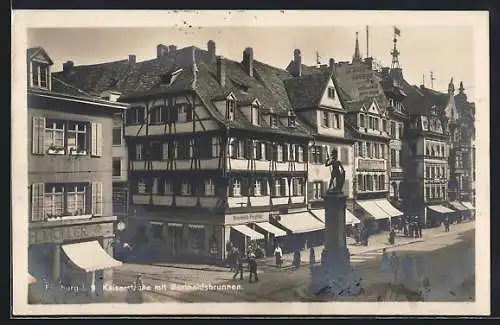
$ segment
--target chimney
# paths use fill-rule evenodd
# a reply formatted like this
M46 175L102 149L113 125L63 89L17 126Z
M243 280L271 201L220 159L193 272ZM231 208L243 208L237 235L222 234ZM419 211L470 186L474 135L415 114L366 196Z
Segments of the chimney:
M294 52L294 70L292 74L295 77L300 77L302 74L302 69L301 52L299 49L295 49Z
M168 47L162 44L158 44L160 45L157 45L157 58L159 58L167 54L168 52Z
M243 63L247 72L250 77L253 77L253 49L249 47L248 47L244 50L243 55Z
M173 45L169 45L168 48L168 53L175 52L177 50L177 46Z
M329 68L333 71L335 68L335 60L332 58L330 58L329 61Z
M72 70L74 66L74 62L72 61L66 61L68 62L63 63L63 72L66 73L70 73Z
M210 62L216 61L215 60L216 56L216 46L214 41L213 40L209 40L207 43L207 47L209 55Z
M128 64L129 62L129 68L133 69L135 67L136 61L136 55L131 55L133 54L129 55Z
M216 57L217 73L217 78L219 82L222 87L225 87L225 83L226 75L224 57L222 56L218 56Z

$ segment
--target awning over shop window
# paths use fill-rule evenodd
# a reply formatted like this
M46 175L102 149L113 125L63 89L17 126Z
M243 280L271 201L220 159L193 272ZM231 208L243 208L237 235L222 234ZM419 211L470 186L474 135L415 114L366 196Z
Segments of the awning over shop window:
M348 210L346 208L345 220L346 218L345 224L347 225L351 225L355 224L360 223L360 220L356 217Z
M377 220L385 219L388 218L393 217L387 213L382 209L375 203L379 200L358 200L356 203L363 208L366 212L372 216Z
M37 282L36 278L30 274L28 272L28 284L33 284Z
M122 265L122 262L116 260L109 256L105 250L101 246L98 241L88 241L90 242L85 242L63 245L62 248L68 258L78 267L88 272L113 268Z
M315 218L311 213L307 212L301 212L303 213L284 214L280 215L280 219L279 223L287 229L294 233L301 233L314 231L324 229L324 223Z
M378 207L382 209L385 213L390 215L392 217L399 217L403 215L403 212L400 211L393 206L389 201L385 199L380 199L382 200L376 200L375 202Z
M475 210L475 208L472 204L471 202L461 201L463 202L459 202L468 209L471 210Z
M442 214L453 213L454 211L442 205L430 205L432 206L428 206L428 208L434 211Z
M234 225L236 226L231 226L231 228L250 238L252 240L264 239L265 237L264 235L260 233L245 225Z
M460 211L467 211L468 209L457 201L454 201L450 202L450 204L455 210Z
M345 223L346 225L350 225L358 223L360 223L360 220L352 214L349 210L345 209ZM316 210L311 210L311 213L319 219L324 223L325 221L325 210L323 209L314 209Z
M287 233L283 230L273 225L268 222L259 222L261 223L256 223L257 226L272 234L276 237L285 236Z

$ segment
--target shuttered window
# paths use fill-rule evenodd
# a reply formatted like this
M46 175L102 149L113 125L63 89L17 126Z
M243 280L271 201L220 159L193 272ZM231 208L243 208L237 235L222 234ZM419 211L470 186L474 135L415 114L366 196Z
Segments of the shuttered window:
M44 117L33 117L32 132L32 153L35 154L44 154L45 144L44 138L45 136L45 126L46 122Z
M92 195L92 215L96 216L100 216L103 215L103 202L102 187L102 183L100 182L92 182L92 189L91 187Z
M349 152L348 148L341 148L340 153L340 160L343 165L348 165L349 163Z
M91 126L91 155L97 157L103 156L102 155L102 144L103 146L102 139L102 124L100 123L92 123Z
M40 221L44 219L44 184L42 183L35 183L31 185L31 221Z

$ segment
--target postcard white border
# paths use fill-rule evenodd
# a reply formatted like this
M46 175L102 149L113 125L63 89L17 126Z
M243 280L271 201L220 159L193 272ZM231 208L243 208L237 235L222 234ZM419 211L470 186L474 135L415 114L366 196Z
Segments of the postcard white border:
M12 133L12 206L13 274L13 314L18 316L29 315L105 314L110 315L134 314L145 315L206 315L235 314L332 315L488 315L490 311L490 217L489 200L490 195L489 154L489 17L488 12L444 11L256 11L122 11L16 10L12 16ZM397 25L402 28L406 26L470 26L474 31L474 52L476 119L476 190L477 200L476 241L476 254L476 302L442 303L387 302L371 303L217 303L216 307L211 303L156 303L136 305L124 304L56 305L27 305L27 280L25 276L27 268L27 212L28 202L27 161L27 148L18 144L27 143L26 70L27 29L46 27L68 28L97 27L171 27L186 20L194 26L218 26L222 27L239 26L322 26Z

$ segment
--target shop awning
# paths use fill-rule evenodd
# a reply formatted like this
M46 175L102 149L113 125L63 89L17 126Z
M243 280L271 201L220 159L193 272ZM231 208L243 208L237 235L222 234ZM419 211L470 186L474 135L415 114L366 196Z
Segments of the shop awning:
M360 220L352 214L349 210L345 209L345 223L346 225L350 225L358 223L360 223ZM316 210L311 210L311 213L319 219L324 223L325 221L325 210L323 209L314 209Z
M28 284L33 284L37 282L36 278L30 274L28 272Z
M382 209L385 213L390 215L392 217L399 217L403 215L403 212L402 212L394 207L389 201L385 199L380 199L382 200L377 200L375 201L376 205Z
M359 200L355 202L369 214L378 220L389 218L392 216L390 215L380 208L377 204L377 200Z
M265 238L263 234L260 233L245 225L233 225L235 226L231 226L231 228L250 238L252 240L264 239Z
M272 234L276 237L285 236L287 233L283 230L273 225L268 222L259 222L261 223L256 223L257 226Z
M471 210L475 210L475 208L472 204L471 202L461 201L463 202L459 202L468 209Z
M345 220L346 218L345 223L347 225L351 225L355 224L360 223L360 220L355 216L348 210L346 208Z
M109 256L105 250L101 246L98 241L88 241L90 242L85 242L63 245L62 248L68 258L78 267L88 272L113 268L122 265L122 262L116 260Z
M307 212L301 212L303 213L284 214L280 215L280 219L279 223L293 233L301 233L314 231L324 229L324 223L315 218L311 213Z
M428 208L434 211L442 214L453 213L454 211L442 205L432 205L428 206Z
M467 208L461 204L457 201L454 201L450 202L450 204L455 210L460 211L468 211L468 208Z

